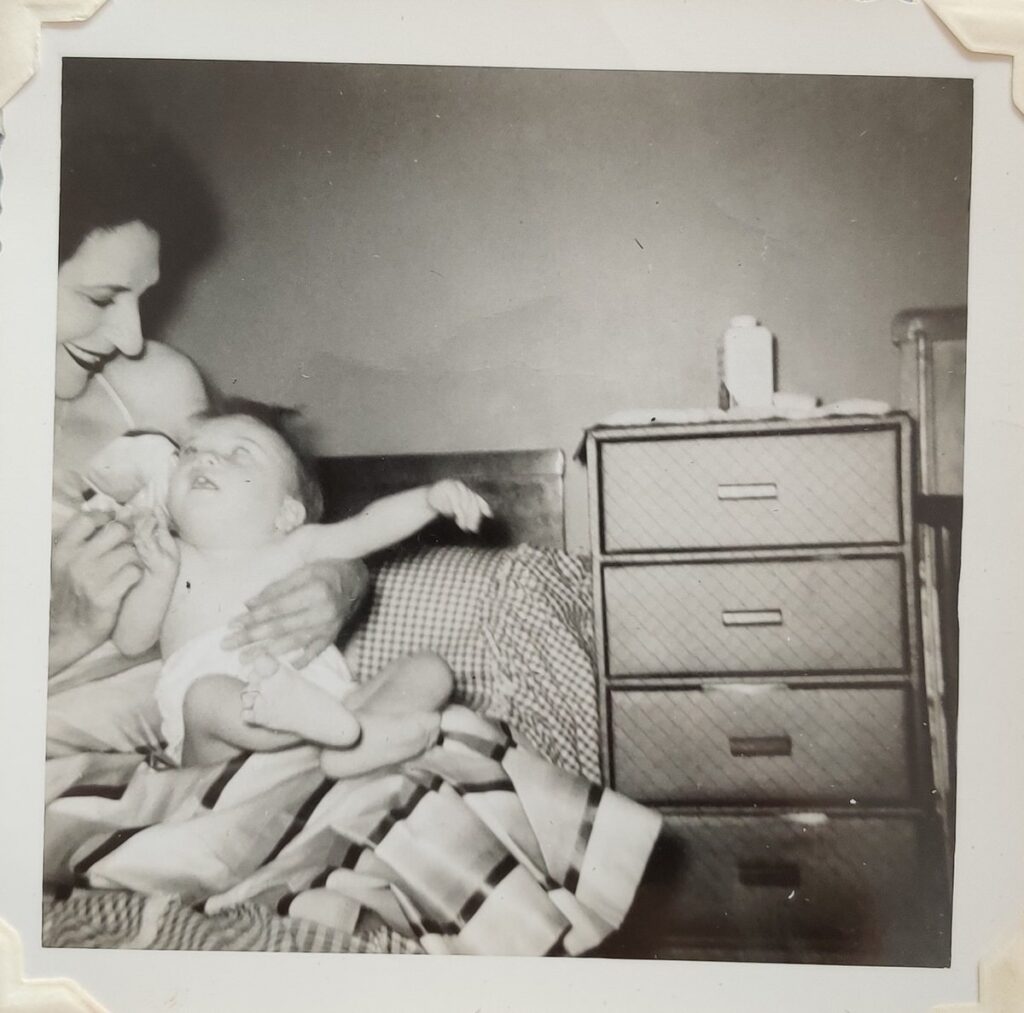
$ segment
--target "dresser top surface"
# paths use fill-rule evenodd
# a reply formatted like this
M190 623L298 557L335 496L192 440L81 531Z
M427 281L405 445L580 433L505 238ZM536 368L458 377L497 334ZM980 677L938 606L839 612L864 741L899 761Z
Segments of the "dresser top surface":
M883 415L860 415L826 416L796 419L771 418L755 419L727 419L689 423L653 424L633 426L596 426L587 431L588 439L601 442L627 440L706 436L715 437L786 434L793 433L809 434L814 433L867 432L882 429L908 429L912 423L908 415L901 412L891 412Z

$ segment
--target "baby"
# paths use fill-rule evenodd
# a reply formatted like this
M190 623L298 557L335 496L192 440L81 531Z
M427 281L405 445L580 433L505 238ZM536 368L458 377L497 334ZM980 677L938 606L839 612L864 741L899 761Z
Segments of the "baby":
M300 672L264 654L223 650L227 622L263 587L315 559L361 557L400 542L439 516L451 517L463 530L475 530L490 510L486 502L461 483L451 480L381 498L355 517L333 524L317 524L323 505L317 483L282 431L257 415L242 413L199 418L182 447L170 477L166 504L170 530L157 511L137 522L136 545L145 572L123 602L113 639L123 654L139 654L159 642L165 663L156 690L168 756L186 765L217 762L243 751L268 751L303 742L323 745L322 768L334 778L354 774L416 755L436 738L440 711L450 695L453 680L446 664L436 655L422 654L396 660L362 686L354 682L339 651L331 646Z

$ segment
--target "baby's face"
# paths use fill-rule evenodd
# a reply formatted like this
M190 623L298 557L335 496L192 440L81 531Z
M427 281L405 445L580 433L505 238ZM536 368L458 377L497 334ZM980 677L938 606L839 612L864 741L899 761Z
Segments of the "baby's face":
M182 445L177 464L171 476L168 499L169 512L184 540L213 545L221 542L226 545L265 531L268 537L274 535L282 507L292 494L295 464L291 451L280 436L255 420L242 416L228 416L201 421L194 427Z

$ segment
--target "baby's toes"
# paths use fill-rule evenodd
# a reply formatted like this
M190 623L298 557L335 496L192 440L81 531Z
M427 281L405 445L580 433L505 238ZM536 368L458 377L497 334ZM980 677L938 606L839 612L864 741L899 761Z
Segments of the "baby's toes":
M246 690L241 694L242 712L242 718L245 723L258 725L262 723L261 718L264 717L265 703L260 692L255 690Z

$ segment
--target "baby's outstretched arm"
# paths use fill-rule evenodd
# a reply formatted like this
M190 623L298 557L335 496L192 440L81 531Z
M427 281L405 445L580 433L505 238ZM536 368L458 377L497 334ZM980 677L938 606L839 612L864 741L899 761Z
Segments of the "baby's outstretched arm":
M130 656L142 654L158 642L162 625L172 597L180 563L178 546L163 522L154 515L148 515L137 522L134 537L135 548L144 568L143 575L124 598L112 636L113 641L121 653Z
M439 516L451 517L463 530L477 531L483 518L492 516L491 509L484 499L459 481L445 480L430 486L419 487L377 500L356 516L335 524L306 526L300 533L305 542L303 550L308 558L359 558L397 544L421 529Z

